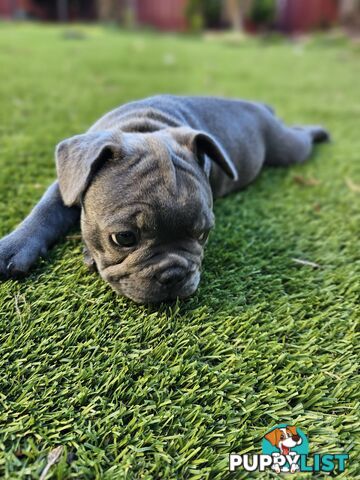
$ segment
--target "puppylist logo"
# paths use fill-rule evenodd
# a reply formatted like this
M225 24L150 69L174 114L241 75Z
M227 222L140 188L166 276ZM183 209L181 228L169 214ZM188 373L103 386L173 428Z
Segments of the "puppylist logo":
M268 469L272 469L275 473L316 472L322 472L331 473L335 471L341 473L345 470L349 455L344 453L340 454L319 454L309 455L309 443L307 437L300 428L286 424L280 424L268 432L263 438L262 443L262 454L256 454L252 455L246 454L241 455L233 454L229 454L229 467L230 473L240 469L250 472L263 472Z

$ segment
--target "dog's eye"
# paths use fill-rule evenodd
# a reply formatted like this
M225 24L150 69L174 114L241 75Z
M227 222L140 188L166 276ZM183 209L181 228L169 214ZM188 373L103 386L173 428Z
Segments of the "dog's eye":
M126 247L130 247L134 246L137 242L137 239L135 233L131 231L123 231L125 232L120 232L115 234L111 234L111 238L114 243L119 246Z

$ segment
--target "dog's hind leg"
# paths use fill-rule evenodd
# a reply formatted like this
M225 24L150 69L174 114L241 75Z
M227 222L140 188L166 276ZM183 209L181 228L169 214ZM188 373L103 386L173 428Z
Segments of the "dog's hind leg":
M27 273L30 268L40 256L44 256L51 245L67 232L69 228L78 221L80 214L80 209L77 207L66 207L63 202L59 189L58 182L54 182L45 193L39 202L24 221L11 233L0 240L0 276L7 278L22 276Z
M266 139L266 153L265 164L273 166L286 166L304 162L310 155L313 149L314 144L331 140L330 136L326 129L321 126L300 126L288 127L284 125L277 119L273 117L268 129Z

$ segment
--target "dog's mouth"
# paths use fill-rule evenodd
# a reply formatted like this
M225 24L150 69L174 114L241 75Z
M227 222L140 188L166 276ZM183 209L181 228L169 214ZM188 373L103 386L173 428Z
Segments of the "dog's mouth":
M282 445L281 448L281 453L284 455L288 455L290 451L290 447L288 447L284 445Z
M295 435L285 440L280 446L281 453L284 455L288 455L291 450L291 448L296 447L296 446L301 444L301 438L297 435Z
M163 275L160 279L153 276L142 275L142 272L118 276L114 276L102 275L104 279L108 282L114 291L120 295L124 295L137 303L148 303L155 304L167 301L172 301L178 298L183 299L190 297L197 289L200 279L200 273L199 269L194 269L186 272L170 271Z
M185 299L191 296L196 291L200 278L200 274L197 276L185 279L175 286L166 286L154 287L144 290L138 290L130 291L120 287L120 293L124 294L133 300L138 303L150 303L157 304L157 303L173 301L177 299Z
M193 286L189 286L185 285L181 288L171 289L162 289L155 292L147 290L146 291L134 289L124 288L124 286L117 284L110 284L113 289L120 295L124 295L132 300L136 303L143 304L158 304L164 302L171 302L177 299L185 299L191 296L195 292L197 288L197 284Z

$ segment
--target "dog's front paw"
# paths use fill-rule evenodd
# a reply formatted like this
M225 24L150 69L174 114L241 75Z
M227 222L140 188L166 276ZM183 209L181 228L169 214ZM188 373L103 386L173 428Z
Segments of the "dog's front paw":
M0 240L0 276L6 279L9 278L19 278L25 276L31 267L40 256L44 256L47 252L47 248L43 240L33 235L29 235L23 231L16 230Z
M276 464L272 466L272 468L277 474L281 473L281 469L279 465L277 464Z

